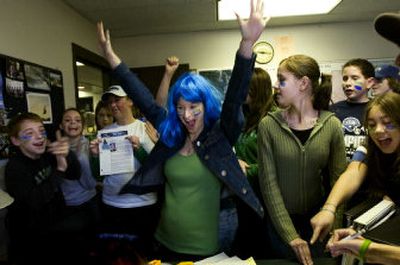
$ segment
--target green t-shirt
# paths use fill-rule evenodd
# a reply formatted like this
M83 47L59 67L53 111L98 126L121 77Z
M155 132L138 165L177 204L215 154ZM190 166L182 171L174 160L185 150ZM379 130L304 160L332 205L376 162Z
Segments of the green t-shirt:
M185 156L178 153L166 161L164 170L167 179L165 190L165 201L162 208L160 221L155 236L157 240L173 251L180 253L198 255L210 255L215 254L218 250L218 237L219 207L221 184L219 180L203 165L196 154Z

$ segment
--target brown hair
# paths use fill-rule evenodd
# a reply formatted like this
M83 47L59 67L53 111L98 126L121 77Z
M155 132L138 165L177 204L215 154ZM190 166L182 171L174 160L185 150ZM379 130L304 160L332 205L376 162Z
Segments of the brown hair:
M95 120L96 128L99 130L103 128L100 128L99 123L97 118L98 114L101 110L102 108L107 109L112 113L110 106L104 101L100 100L97 104L95 110Z
M399 80L392 77L386 77L388 78L384 78L388 80L388 84L390 88L391 88L393 92L400 94L400 82Z
M343 69L350 66L354 66L360 69L360 70L362 74L365 78L375 77L375 71L374 67L368 60L360 58L354 58L356 59L352 59L345 63L342 68Z
M245 113L246 117L245 132L249 132L258 126L258 124L265 115L275 107L275 103L273 99L273 91L272 86L271 79L268 73L264 70L260 68L255 68L251 80L249 90L249 95L252 101L248 105L248 111Z
M388 178L397 179L400 183L400 150L397 150L397 155L392 167L394 171L393 176L385 176L385 166L381 164L385 158L383 154L379 148L373 141L370 136L368 138L368 144L367 161L368 170L367 177L370 182L372 190L376 194L381 195L381 193L384 189L383 180L384 178ZM365 111L365 116L364 125L366 128L368 124L367 122L369 113L373 107L377 106L390 118L392 123L399 127L400 127L400 94L392 92L387 92L375 98L369 102Z
M38 115L34 113L28 112L26 113L20 113L13 117L9 122L7 126L8 131L8 135L11 137L18 137L18 133L19 133L21 128L21 124L26 121L31 121L43 123L42 118Z
M291 56L281 61L279 65L285 67L287 71L291 72L295 77L299 79L305 76L309 78L311 82L313 101L313 107L317 110L327 110L331 99L332 88L331 77L330 75L323 74L321 75L319 66L315 59L309 56L300 54Z

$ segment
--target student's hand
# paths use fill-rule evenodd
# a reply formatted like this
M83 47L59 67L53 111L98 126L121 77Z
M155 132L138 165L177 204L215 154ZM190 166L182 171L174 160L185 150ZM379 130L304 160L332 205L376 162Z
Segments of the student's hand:
M179 58L175 56L171 56L166 59L165 70L166 74L173 76L173 75L178 67L179 67Z
M159 135L157 131L152 124L148 121L146 121L145 126L145 131L149 137L152 141L154 143L156 143L159 139Z
M262 33L269 18L265 19L263 17L263 7L264 5L263 0L251 0L250 7L250 15L248 20L244 20L240 18L240 16L236 13L238 23L240 27L242 38L241 42L240 53L244 56L249 58L251 57L252 47L253 45L258 39Z
M89 145L90 151L93 157L94 156L98 156L99 154L99 145L101 141L100 138L95 138L97 139L92 140Z
M104 32L103 22L101 21L97 23L97 32L99 47L101 52L103 56L108 62L110 65L112 69L116 68L121 62L120 58L116 55L113 49L111 44L110 33L108 29Z
M359 237L355 239L349 240L340 240L346 237L355 233L357 232L352 229L347 228L343 229L338 229L334 231L332 236L328 242L326 247L330 252L333 258L341 255L343 254L347 254L358 255L362 243L363 243L364 239L363 237Z
M138 150L141 146L141 145L139 137L132 135L128 136L125 138L128 139L131 143L134 150Z
M47 149L47 151L56 156L62 156L66 157L68 155L69 149L69 145L68 138L66 137L62 137L61 134L60 130L57 130L56 133L56 141L52 142L48 142Z
M296 255L298 260L301 264L308 265L313 265L313 261L312 259L310 250L307 242L300 238L296 238L289 243Z
M239 164L244 174L247 176L247 169L250 167L247 162L243 161L245 160L238 159Z
M322 210L318 213L310 220L311 226L313 229L313 234L310 241L310 244L314 244L317 240L322 241L331 230L332 229L335 218L335 217L334 213L326 210Z
M56 130L56 141L53 142L48 144L48 146L47 151L54 155L55 155L57 163L57 169L60 171L65 172L68 166L66 159L67 154L68 156L69 149L69 145L68 138L66 137L62 137L61 134L60 130Z

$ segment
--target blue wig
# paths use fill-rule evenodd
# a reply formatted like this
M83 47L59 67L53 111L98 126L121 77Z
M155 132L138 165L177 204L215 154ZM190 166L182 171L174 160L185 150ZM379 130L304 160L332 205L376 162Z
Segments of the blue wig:
M181 98L187 101L195 103L201 102L204 106L204 128L211 128L220 117L221 109L221 95L215 87L201 75L192 73L185 73L180 77L172 87L169 96L167 105L168 109L168 114L165 120L160 124L159 131L161 141L169 147L174 147L183 142L186 136L186 129L180 120L176 110L177 103Z

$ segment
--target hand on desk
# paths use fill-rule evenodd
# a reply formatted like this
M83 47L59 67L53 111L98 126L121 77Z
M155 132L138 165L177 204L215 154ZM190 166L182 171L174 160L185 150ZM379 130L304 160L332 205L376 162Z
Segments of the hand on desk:
M289 243L296 255L298 260L301 264L308 265L312 265L313 263L310 250L307 242L304 240L300 238L296 238Z

